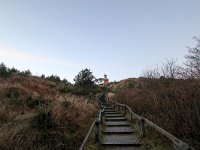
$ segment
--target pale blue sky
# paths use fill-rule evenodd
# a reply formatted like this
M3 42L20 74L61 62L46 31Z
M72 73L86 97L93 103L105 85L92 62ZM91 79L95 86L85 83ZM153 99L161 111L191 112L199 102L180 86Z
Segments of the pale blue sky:
M194 46L194 43L191 37L200 35L200 0L0 0L0 62L3 62L10 67L14 66L20 70L29 69L35 74L41 75L43 72L45 75L56 74L62 78L66 77L69 81L73 81L74 76L81 70L87 68L91 69L96 77L102 77L105 72L111 80L119 80L130 77L139 77L144 69L161 62L161 60L175 58L180 62L184 61L184 56L187 52L186 46Z

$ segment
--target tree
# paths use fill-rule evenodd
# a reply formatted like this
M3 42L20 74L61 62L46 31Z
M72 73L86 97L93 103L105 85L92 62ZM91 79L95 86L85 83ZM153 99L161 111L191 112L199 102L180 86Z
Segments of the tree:
M95 84L96 78L95 78L90 70L91 69L87 69L87 68L79 72L77 76L76 75L74 79L75 83L75 91L77 91L77 94L82 95L94 95L96 93L97 89L97 85Z
M42 73L41 78L45 79L45 75L43 74Z
M61 80L59 76L51 74L53 75L46 77L46 79L54 82L61 82Z
M166 59L161 68L161 76L165 78L171 78L169 79L177 78L179 77L180 71L180 66L177 65L177 61L174 59L169 59L171 60Z
M64 78L62 81L64 84L71 84L68 80Z
M75 76L74 81L75 81L75 85L81 86L84 87L90 87L95 85L95 78L90 70L91 69L87 69L87 68L79 72L77 76Z
M13 74L19 74L20 71L13 67L10 69L10 73Z
M188 55L185 56L185 57L187 61L185 64L187 68L187 73L189 77L194 78L200 78L200 39L196 37L194 37L194 39L197 43L195 47L191 48L189 46L188 51Z
M32 74L30 71L31 70L27 70L24 72L26 76L27 74L28 76Z
M0 76L5 77L9 77L10 76L10 72L9 68L6 67L4 63L1 63L0 66Z

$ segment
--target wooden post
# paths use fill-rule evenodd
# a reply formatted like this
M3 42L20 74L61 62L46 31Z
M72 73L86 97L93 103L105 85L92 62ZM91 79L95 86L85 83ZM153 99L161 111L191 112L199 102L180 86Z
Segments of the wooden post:
M96 119L95 126L96 124L96 129L95 138L95 142L99 142L99 121L100 123L99 119Z
M118 112L120 110L120 106L118 104Z
M100 120L101 118L100 123L103 124L103 110L101 110L101 116Z
M133 121L132 114L130 111L131 119L131 121Z
M100 101L99 104L100 110L102 106Z
M145 136L145 119L143 118L142 117L140 121L141 129L141 133L144 138Z
M126 117L126 104L124 107L124 114Z

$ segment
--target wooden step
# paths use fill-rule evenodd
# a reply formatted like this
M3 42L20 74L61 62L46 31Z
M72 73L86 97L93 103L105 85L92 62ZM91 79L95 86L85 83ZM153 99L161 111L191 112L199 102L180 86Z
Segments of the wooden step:
M103 111L105 112L117 112L113 109L107 109L105 110Z
M124 117L108 117L110 118L105 118L106 121L126 121L128 119Z
M127 126L123 127L125 126L120 126L122 127L107 127L103 130L103 134L132 134L133 133L133 129L131 127Z
M112 106L110 104L106 103L102 103L102 106Z
M117 111L114 109L104 109L104 112L109 111Z
M107 126L130 126L131 124L127 121L106 121L105 124Z
M141 148L140 147L130 146L126 147L122 146L118 147L120 146L103 146L103 150L140 150Z
M113 107L109 106L104 106L106 110L107 109L113 109Z
M123 117L123 114L106 114L105 117Z
M117 114L121 114L115 111L113 112L105 112L104 111L105 115Z
M140 146L141 144L138 138L133 135L117 135L113 134L115 135L105 135L103 136L102 145L113 146Z

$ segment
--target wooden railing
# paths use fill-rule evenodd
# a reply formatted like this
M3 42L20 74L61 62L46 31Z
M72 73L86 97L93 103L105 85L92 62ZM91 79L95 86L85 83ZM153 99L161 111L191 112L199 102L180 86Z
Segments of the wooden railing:
M100 142L100 137L99 139L100 135L100 124L104 123L103 122L102 115L103 117L104 110L104 106L103 108L102 103L99 103L100 107L100 110L98 114L97 119L96 117L92 124L82 144L79 149L79 150L83 150L88 141L90 137L92 132L93 132L93 131L96 126L95 134L95 138L94 136L95 142Z
M141 129L141 135L144 137L146 133L145 129L145 125L148 126L152 127L154 129L166 137L171 141L172 141L176 149L181 150L196 150L190 146L186 143L177 138L171 134L155 124L149 120L140 116L133 112L131 108L128 106L124 104L122 104L115 102L111 101L108 97L108 101L114 106L115 110L116 108L119 112L122 107L122 111L124 111L124 115L126 115L127 111L130 113L131 120L131 122L133 118L137 118L135 119L139 120Z

